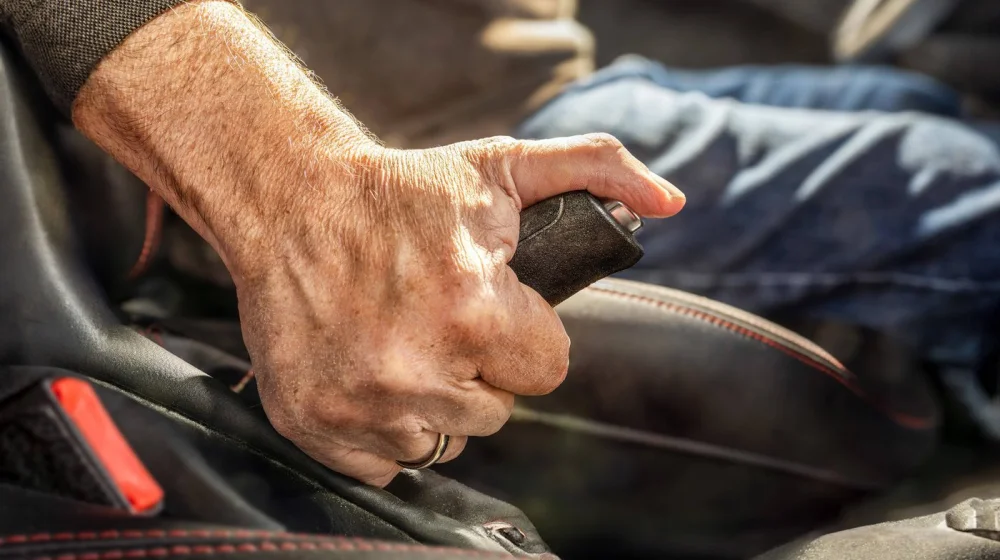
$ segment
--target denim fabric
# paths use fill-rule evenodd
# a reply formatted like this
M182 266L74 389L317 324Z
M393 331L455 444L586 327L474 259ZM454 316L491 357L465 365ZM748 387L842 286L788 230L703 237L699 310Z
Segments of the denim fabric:
M797 65L769 66L744 66L713 70L684 70L669 68L634 55L620 57L614 64L588 80L582 87L591 88L619 80L641 78L678 92L700 92L712 98L731 98L743 103L792 108L805 108L844 111L870 110L891 112L918 111L953 117L961 117L961 97L956 91L924 75L886 67L859 66L820 67Z
M521 137L553 137L598 131L612 133L653 170L678 185L688 196L687 208L673 219L648 221L640 236L647 256L623 276L702 294L766 316L789 313L808 318L846 321L895 335L935 360L966 364L976 356L1000 299L1000 153L994 140L959 122L912 109L933 110L949 115L957 114L957 102L946 88L910 75L883 70L858 70L858 82L851 82L851 68L795 75L796 69L767 71L766 84L749 72L743 82L704 73L707 90L755 102L820 104L840 111L772 107L707 96L690 73L675 73L653 63L631 59L570 88L523 123L518 133ZM866 108L868 102L879 108L911 112L842 111ZM734 85L716 87L729 79ZM785 92L784 88L811 90Z

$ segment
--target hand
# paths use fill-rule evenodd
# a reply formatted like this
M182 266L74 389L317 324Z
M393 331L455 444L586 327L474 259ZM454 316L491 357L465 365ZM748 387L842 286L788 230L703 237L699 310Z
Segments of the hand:
M251 354L264 407L275 428L314 457L336 470L372 484L386 485L400 469L395 461L419 461L431 454L439 433L453 436L444 461L460 454L468 436L486 436L498 431L508 418L516 395L541 395L558 387L567 372L569 340L555 312L537 293L520 283L507 264L516 249L520 208L566 191L586 188L596 195L620 199L644 215L666 216L679 210L684 198L629 155L613 137L596 135L541 142L521 142L500 138L423 151L392 151L373 146L311 179L290 191L296 194L273 205L280 210L258 229L269 232L238 259L251 269L235 271L245 340Z
M569 341L556 314L535 292L521 284L507 265L516 248L520 208L566 191L585 188L596 195L619 199L645 216L669 216L682 208L683 195L628 154L614 138L602 135L529 142L498 138L420 151L393 151L378 146L233 4L206 0L180 6L135 32L100 65L79 95L73 114L77 126L141 177L217 249L232 274L239 295L241 320L265 409L276 429L318 460L340 472L374 485L385 485L400 471L395 461L418 461L430 455L440 432L453 436L445 461L459 455L468 436L491 435L507 421L515 395L539 395L553 390L566 375Z

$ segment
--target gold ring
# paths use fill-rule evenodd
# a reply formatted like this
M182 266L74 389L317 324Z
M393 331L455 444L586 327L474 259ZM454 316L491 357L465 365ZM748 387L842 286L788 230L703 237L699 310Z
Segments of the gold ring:
M412 463L401 461L395 461L399 466L408 469L415 469L413 470L425 469L437 463L444 455L450 441L450 436L443 434L439 434L436 447L429 457L422 461Z

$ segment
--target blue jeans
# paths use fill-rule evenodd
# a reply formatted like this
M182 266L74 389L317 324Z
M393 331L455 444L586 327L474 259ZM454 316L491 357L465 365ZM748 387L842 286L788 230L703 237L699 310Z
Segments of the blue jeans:
M847 322L894 335L938 362L968 365L979 356L1000 300L1000 151L989 126L961 123L958 95L925 77L879 68L745 68L715 72L676 72L642 59L628 58L571 87L524 122L517 134L537 139L591 132L611 132L654 171L672 181L688 194L687 208L673 219L648 221L640 237L647 254L625 277L699 293L766 316L785 315Z

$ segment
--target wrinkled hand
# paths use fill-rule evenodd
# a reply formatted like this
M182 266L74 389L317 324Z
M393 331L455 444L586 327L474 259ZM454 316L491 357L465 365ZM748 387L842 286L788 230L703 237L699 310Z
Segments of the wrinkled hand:
M423 151L394 151L373 147L343 165L333 166L333 182L352 176L350 188L318 188L322 177L290 190L297 194L281 204L280 218L263 228L269 233L254 257L254 274L237 280L245 338L255 367L264 408L276 429L318 460L340 472L374 485L386 485L400 470L395 461L421 461L433 452L439 432L453 436L443 461L461 454L467 436L486 436L498 431L508 418L516 395L542 395L558 387L567 372L569 341L557 315L536 292L520 283L508 265L517 245L520 208L563 192L584 188L599 196L620 199L645 216L673 215L683 204L683 195L638 162L611 136L594 135L549 141L523 142L500 138Z

